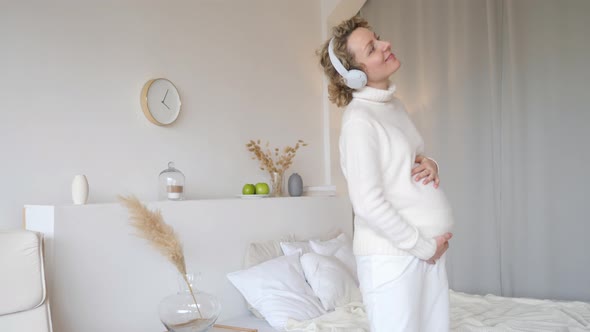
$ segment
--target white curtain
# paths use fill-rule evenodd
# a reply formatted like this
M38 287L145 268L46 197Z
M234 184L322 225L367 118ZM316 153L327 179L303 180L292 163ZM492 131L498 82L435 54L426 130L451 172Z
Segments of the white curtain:
M392 41L392 48L403 64L394 77L400 98L405 102L425 140L427 153L439 161L442 187L447 193L455 211L456 225L449 255L449 274L451 287L456 290L483 294L590 301L590 219L588 215L590 174L590 102L590 0L369 0L360 12L384 39Z

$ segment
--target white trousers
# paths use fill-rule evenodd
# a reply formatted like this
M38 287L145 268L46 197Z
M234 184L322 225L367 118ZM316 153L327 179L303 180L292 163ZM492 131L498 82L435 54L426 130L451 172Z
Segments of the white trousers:
M436 264L432 265L414 256L398 256L378 255L356 256L360 287L371 328L371 332L430 332L449 331L449 297L448 282L445 265L446 259L446 253Z

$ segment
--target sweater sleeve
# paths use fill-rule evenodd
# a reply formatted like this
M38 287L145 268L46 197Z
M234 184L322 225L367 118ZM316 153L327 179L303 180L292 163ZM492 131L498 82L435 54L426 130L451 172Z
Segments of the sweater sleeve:
M340 147L342 169L347 180L350 199L355 213L361 218L368 223L368 226L390 239L397 248L404 250L421 259L426 260L434 256L436 249L436 241L432 238L426 239L421 236L417 228L404 220L385 197L380 164L380 146L376 131L368 121L359 119L353 119L344 124L341 134Z

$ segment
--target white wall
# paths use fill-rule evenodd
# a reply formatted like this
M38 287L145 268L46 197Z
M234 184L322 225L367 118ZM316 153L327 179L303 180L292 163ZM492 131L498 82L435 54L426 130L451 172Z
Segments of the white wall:
M340 108L328 101L328 79L324 76L323 105L324 111L324 123L328 124L324 132L326 144L325 151L326 178L330 178L330 183L336 186L338 195L345 196L349 195L346 180L342 172L340 165L339 139L341 128L341 121L344 108ZM322 33L323 40L327 40L331 35L333 27L338 25L343 21L357 14L366 2L366 0L324 0L322 3L322 24L323 28Z
M171 159L187 176L187 198L227 197L240 193L243 183L269 180L250 157L244 145L250 138L259 138L281 146L303 139L311 144L300 151L287 175L294 171L301 173L306 185L324 184L322 76L314 52L321 42L321 4L314 0L283 1L267 0L235 1L226 0L206 1L66 1L50 2L34 1L4 3L0 12L1 73L0 88L0 134L2 188L0 195L0 228L21 227L22 204L67 204L71 202L70 186L74 174L86 174L90 184L90 203L114 201L116 194L133 193L146 200L155 200L159 173ZM144 83L154 77L166 77L177 85L184 102L179 120L170 127L156 127L144 118L139 103L139 93Z

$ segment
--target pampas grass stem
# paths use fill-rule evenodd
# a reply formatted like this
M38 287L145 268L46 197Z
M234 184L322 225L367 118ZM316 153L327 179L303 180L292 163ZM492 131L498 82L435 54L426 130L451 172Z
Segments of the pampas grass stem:
M119 201L130 211L130 223L137 231L136 235L148 241L151 246L157 250L173 264L182 276L187 285L200 317L203 318L191 285L187 277L185 258L182 245L177 235L172 227L165 222L160 210L151 211L134 196L119 196Z

